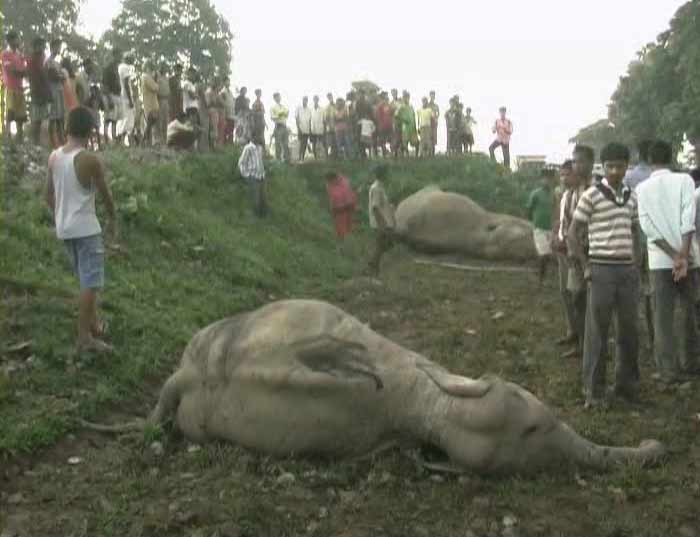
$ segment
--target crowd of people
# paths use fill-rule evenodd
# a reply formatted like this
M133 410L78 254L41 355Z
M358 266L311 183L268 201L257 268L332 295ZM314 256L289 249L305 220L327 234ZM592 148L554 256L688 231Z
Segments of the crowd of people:
M609 394L631 400L637 400L639 377L639 310L642 303L657 369L654 378L664 390L691 377L700 375L700 339L698 331L700 287L700 174L697 169L688 174L673 171L674 153L671 145L663 141L640 143L639 162L629 170L630 150L622 144L612 143L602 149L600 159L604 168L604 176L593 176L594 149L577 144L572 157L561 166L559 186L551 170L543 171L543 185L530 195L527 207L534 229L535 246L540 257L540 282L544 276L547 262L556 256L559 272L559 283L568 331L558 344L573 346L562 354L563 358L579 356L582 360L583 382L586 408L606 402ZM616 339L614 387L608 392L605 385L609 335L614 331ZM674 331L674 309L678 300L682 306L684 342L682 355L678 343L682 340Z
M557 260L560 288L568 332L558 343L572 346L561 356L581 358L586 407L596 406L606 398L605 373L609 333L615 332L617 343L614 395L636 400L639 380L638 306L643 303L658 370L655 377L663 387L700 374L697 299L700 294L700 223L698 175L672 172L674 153L668 142L641 143L639 163L629 170L630 150L622 144L610 143L600 153L605 176L593 176L595 153L589 146L576 145L572 158L561 165L559 186L554 169L544 169L542 187L533 192L526 206L534 228L534 243L540 258L540 281L544 279L549 261ZM169 67L146 62L140 75L136 72L134 56L115 49L100 76L96 63L87 58L77 73L69 57L61 57L63 44L58 38L49 42L49 56L45 57L46 41L35 38L29 58L21 54L18 34L9 31L2 57L6 136L14 122L16 137L22 141L27 114L23 80L29 81L31 136L36 145L45 121L53 151L50 158L47 201L55 217L57 235L69 251L81 288L78 347L83 350L111 351L101 337L105 329L98 320L96 300L104 281L104 245L94 206L98 192L106 203L110 234L116 234L115 211L100 159L87 149L113 144L132 146L166 145L174 148L206 150L214 146L235 143L242 145L238 171L250 184L255 214L266 215L264 152L267 124L261 89L255 90L255 101L251 104L244 86L234 98L228 77L213 78L206 85L195 68ZM417 156L435 156L440 111L433 92L422 99L422 107L414 111L408 91L375 92L358 89L339 99L328 93L323 107L318 96L304 98L294 114L302 162L309 148L314 157L339 159L407 156L412 148ZM376 233L376 244L368 270L377 274L383 254L396 243L394 208L385 189L390 169L384 163L375 168L375 180L369 191L369 225ZM327 176L327 193L337 235L341 239L351 231L358 200L348 179L334 171ZM455 95L445 115L448 155L472 152L474 118ZM276 92L270 114L276 158L289 162L289 110ZM496 137L490 147L491 158L501 146L505 167L509 167L509 146L514 127L503 107L492 129ZM679 356L673 321L675 301L682 304L685 330L683 354Z
M234 97L228 77L210 77L207 81L193 65L186 70L179 63L172 66L145 61L141 72L137 72L135 55L115 48L108 63L101 69L92 58L83 58L79 67L64 51L61 39L53 39L47 44L41 36L33 39L29 55L22 54L19 34L11 30L6 36L7 47L2 54L2 78L5 101L3 124L6 134L10 136L12 123L16 125L16 138L23 141L24 125L29 118L33 143L39 144L43 124L48 126L49 144L53 149L65 143L64 130L69 112L79 106L89 108L95 120L90 142L96 147L112 144L131 146L165 145L177 149L197 149L205 151L213 147L236 143L242 147L252 140L264 150L268 123L261 89L255 90L255 101L251 103L245 86ZM440 112L434 91L423 97L421 106L414 110L409 92L392 89L390 94L375 87L355 89L337 98L328 92L324 105L318 95L303 98L293 117L298 143L298 160L303 161L309 151L316 158L340 159L408 156L413 149L416 156L435 156ZM474 121L471 108L465 108L456 94L444 115L448 155L471 153L474 145ZM279 93L273 93L274 104L269 112L276 159L290 162L290 129L288 123L290 112ZM504 167L510 168L509 142L514 128L502 107L492 129L496 137L489 149L494 160L496 148L502 147ZM25 78L29 91L29 115L25 96Z

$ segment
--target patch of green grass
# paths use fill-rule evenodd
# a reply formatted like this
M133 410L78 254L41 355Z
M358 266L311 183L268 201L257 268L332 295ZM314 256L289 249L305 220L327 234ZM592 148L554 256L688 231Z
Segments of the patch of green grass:
M21 176L22 167L10 160L4 171L13 173L4 183L4 224L0 231L0 276L18 280L1 295L0 341L11 343L32 339L32 352L40 366L1 381L0 458L28 452L53 444L70 429L71 419L77 415L89 419L110 408L146 413L164 377L173 370L185 345L196 331L212 322L258 306L274 298L295 297L333 298L340 282L360 272L368 251L366 203L373 163L310 163L293 167L269 163L269 217L261 220L252 215L249 192L237 173L237 154L189 155L176 162L151 163L142 152L113 151L105 155L111 188L118 208L123 252L108 254L102 309L109 323L109 338L117 349L113 356L74 357L77 312L75 283L67 257L52 228L52 220L44 201L44 185ZM468 194L488 208L519 214L533 178L507 174L480 155L469 159L445 159L391 162L390 196L397 202L430 183ZM359 228L339 252L326 206L324 174L334 167L350 177L361 201ZM55 396L73 404L52 405ZM459 328L454 329L452 339L459 338Z

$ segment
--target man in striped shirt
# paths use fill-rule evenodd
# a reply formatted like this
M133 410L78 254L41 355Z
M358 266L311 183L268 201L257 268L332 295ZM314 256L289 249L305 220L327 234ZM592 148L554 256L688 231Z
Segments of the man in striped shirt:
M263 217L267 212L267 206L265 192L265 172L263 158L263 149L264 141L260 139L250 139L244 148L238 162L239 171L249 184L253 203L254 213L259 217Z
M616 375L613 393L628 399L634 399L639 378L638 361L638 332L637 321L639 286L639 226L636 194L622 183L630 158L629 149L623 145L611 142L601 151L601 158L605 171L605 179L587 189L578 202L569 232L569 240L577 257L584 266L589 282L583 358L583 384L586 397L585 408L596 406L605 395L605 352L613 314L617 316L617 332ZM578 233L582 225L588 228L588 254L584 253Z

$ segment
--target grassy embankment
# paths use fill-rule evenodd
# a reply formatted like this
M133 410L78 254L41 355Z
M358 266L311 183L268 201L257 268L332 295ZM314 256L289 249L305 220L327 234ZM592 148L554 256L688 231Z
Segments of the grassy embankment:
M109 324L109 338L117 348L115 356L76 360L73 353L76 321L75 284L65 253L55 237L43 195L43 184L12 157L4 163L3 197L4 223L0 231L0 308L0 363L21 369L0 377L0 460L53 444L70 429L72 416L88 417L109 408L129 409L143 413L166 375L173 369L186 343L197 330L211 322L281 297L314 297L331 299L338 283L361 272L370 246L365 225L338 251L326 208L323 176L330 166L322 162L289 168L272 164L269 197L272 213L267 220L253 218L244 184L238 179L235 155L189 156L177 162L156 162L140 153L107 155L109 175L119 214L122 252L109 252L104 310ZM467 193L490 209L514 213L520 212L532 179L500 176L498 168L479 155L467 160L408 161L392 164L393 178L389 194L397 201L429 183ZM364 206L357 219L366 220L366 195L371 179L368 163L340 164L340 170L350 176ZM21 342L32 342L22 350L10 350Z

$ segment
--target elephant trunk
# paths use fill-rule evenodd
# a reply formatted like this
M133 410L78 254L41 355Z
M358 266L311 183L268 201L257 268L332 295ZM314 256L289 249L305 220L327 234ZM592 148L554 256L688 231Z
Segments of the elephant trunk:
M616 465L634 463L641 465L653 464L665 455L665 448L661 443L655 440L643 440L638 447L615 447L598 445L582 437L566 424L561 424L560 430L557 434L561 450L566 458L580 465L600 470L604 470Z

